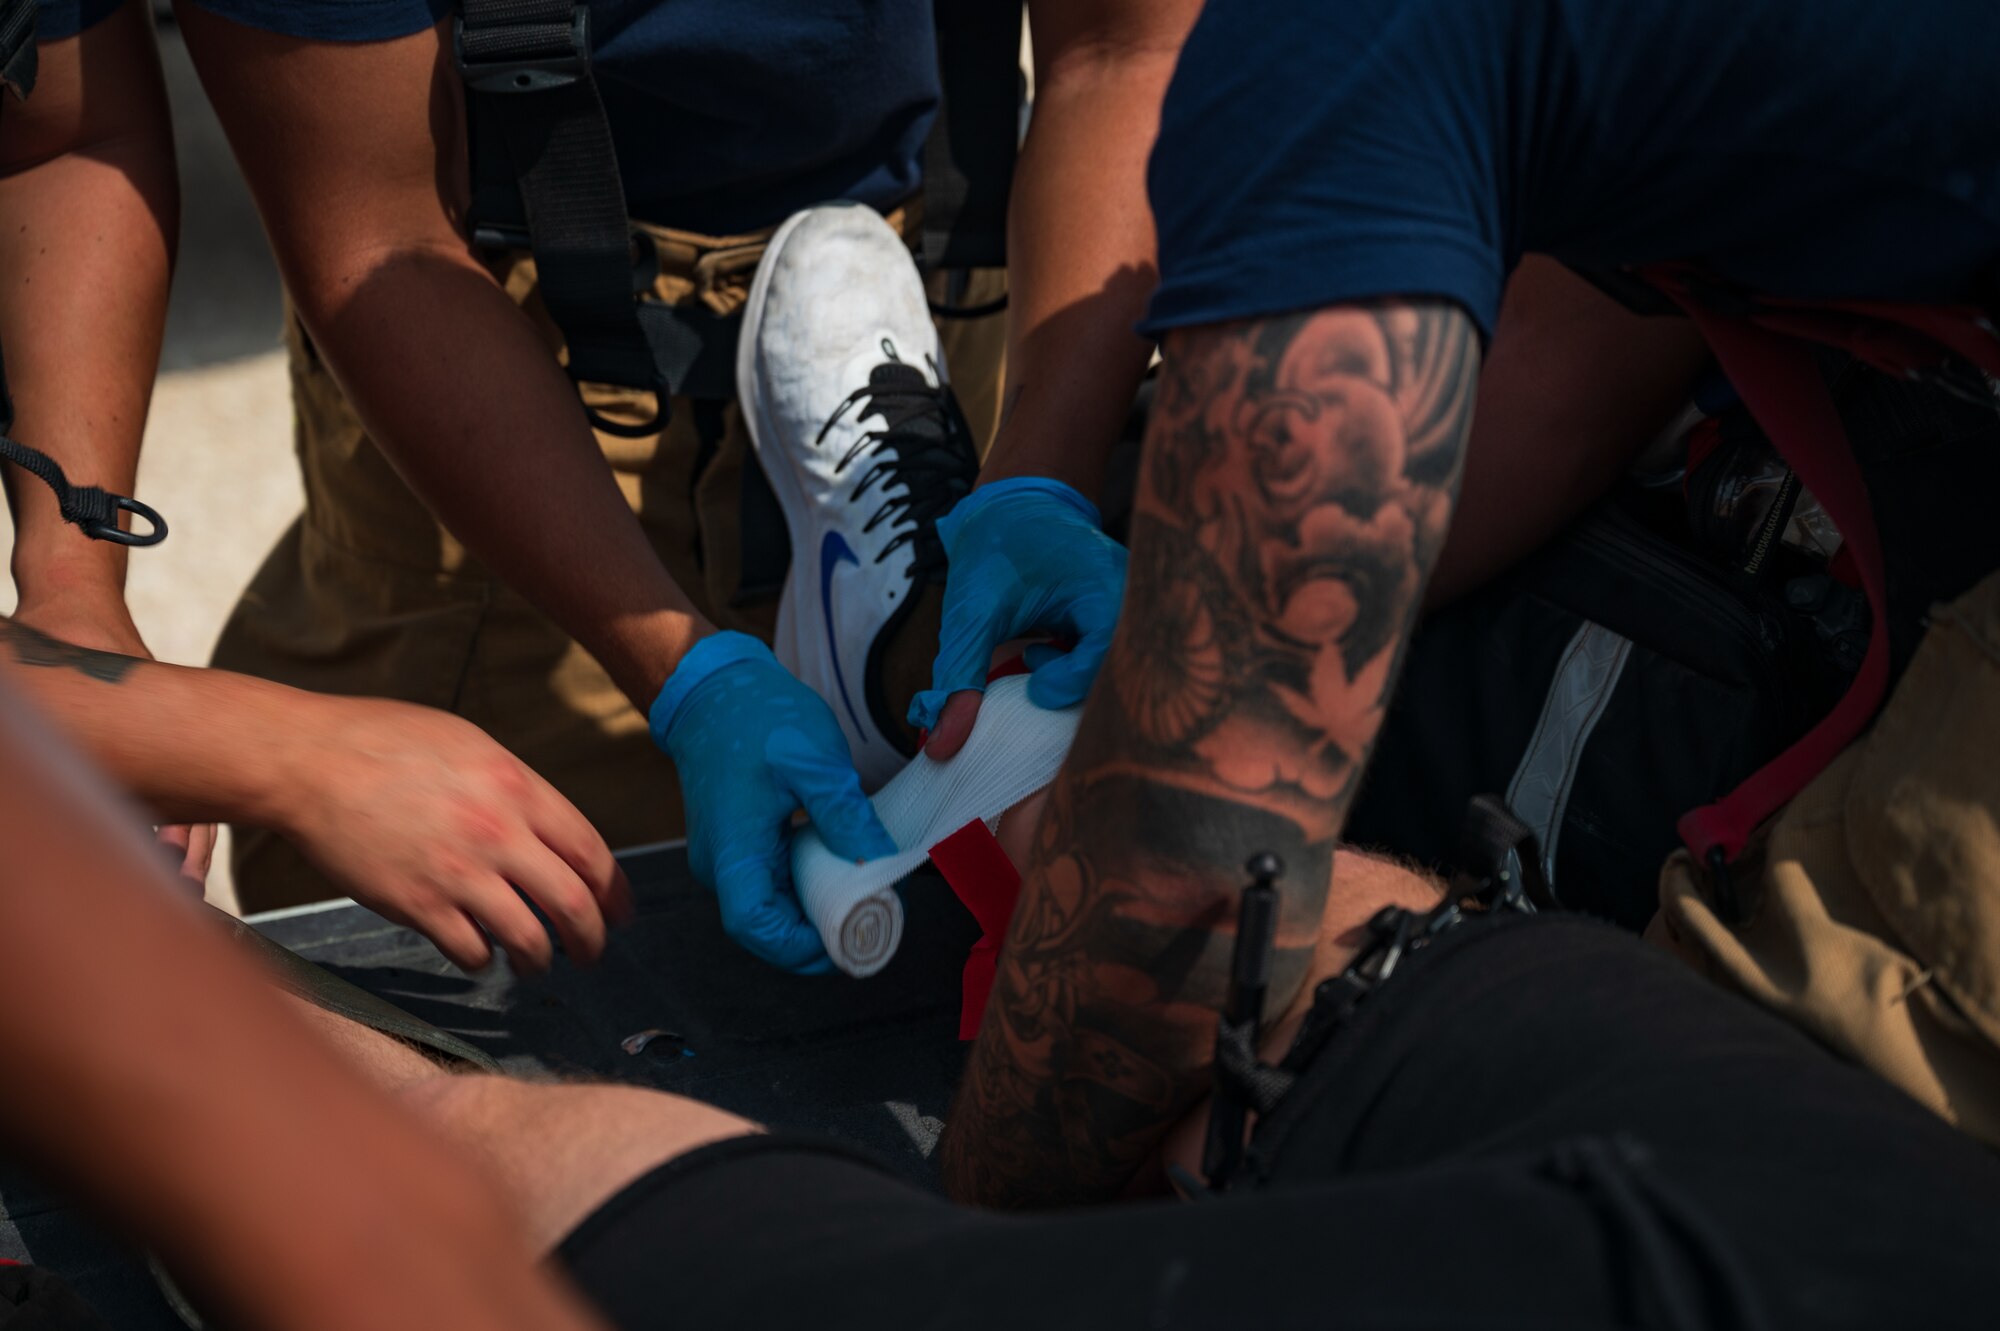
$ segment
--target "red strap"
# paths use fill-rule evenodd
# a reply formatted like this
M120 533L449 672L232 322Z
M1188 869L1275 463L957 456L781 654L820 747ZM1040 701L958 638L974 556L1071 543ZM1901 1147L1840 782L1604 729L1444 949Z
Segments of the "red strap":
M1756 322L1846 350L1869 363L1899 373L1936 364L1940 349L1956 354L1989 374L2000 378L2000 334L1989 317L1976 307L1861 301L1811 302L1765 299L1755 316Z
M997 958L1020 892L1020 874L983 820L973 820L934 846L929 854L932 862L980 925L984 934L972 949L963 970L960 1039L966 1042L976 1037L997 972Z
M1885 576L1872 507L1846 433L1806 343L1741 316L1717 312L1689 291L1683 271L1658 270L1645 274L1683 307L1706 338L1721 367L1769 438L1835 523L1852 553L1873 617L1871 639L1858 674L1841 700L1808 734L1718 802L1686 813L1677 825L1681 836L1698 858L1707 861L1718 848L1727 860L1736 857L1754 829L1803 789L1870 722L1886 691L1888 668Z
M1709 417L1700 421L1687 431L1683 486L1684 494L1695 473L1723 442L1722 420L1718 417Z

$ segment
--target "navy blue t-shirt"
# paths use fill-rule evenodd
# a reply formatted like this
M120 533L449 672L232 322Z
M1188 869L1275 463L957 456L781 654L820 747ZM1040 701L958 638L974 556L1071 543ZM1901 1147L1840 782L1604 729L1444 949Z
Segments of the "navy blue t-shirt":
M37 0L37 37L39 41L48 42L72 37L107 17L119 8L123 0Z
M1455 299L1490 333L1506 275L1523 252L1543 252L1586 269L1665 260L1695 260L1728 280L1772 295L1958 302L1977 298L2000 269L2000 0L1210 0L1178 64L1150 171L1163 277L1148 322L1156 330L1402 293Z
M643 221L710 233L737 232L773 224L800 208L831 199L851 199L887 209L919 188L921 149L939 98L932 0L595 0L590 5L594 68L613 133L629 211ZM452 11L450 0L197 0L206 10L243 24L296 37L338 41L381 40L416 33Z

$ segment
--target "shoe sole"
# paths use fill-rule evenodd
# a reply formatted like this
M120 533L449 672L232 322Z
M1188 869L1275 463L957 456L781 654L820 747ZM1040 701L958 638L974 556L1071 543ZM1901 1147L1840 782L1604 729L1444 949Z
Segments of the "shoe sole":
M814 601L817 544L792 527L790 515L810 511L791 467L767 456L767 449L776 447L777 428L763 416L763 394L756 370L762 316L773 271L793 231L813 213L805 209L786 220L771 236L748 291L737 351L736 374L739 400L755 457L786 516L792 551L791 564L781 593L773 643L774 652L788 668L798 672L804 639L800 617ZM914 610L917 598L914 586L884 621L859 664L860 670L846 681L875 729L870 747L881 746L897 757L897 765L909 756L893 730L887 729L879 712L884 708L871 681L880 681L880 652L898 624ZM826 689L813 685L839 717L840 702L826 696ZM827 642L828 653L838 652L837 645ZM829 663L838 675L839 663Z
M798 659L794 585L802 548L798 533L790 530L789 514L806 508L791 468L768 466L766 438L776 431L762 416L763 393L755 370L762 314L776 260L793 231L811 214L803 210L789 218L772 234L749 290L737 347L736 382L752 450L786 517L792 548L792 563L782 590L774 637L774 649L781 661L794 662Z

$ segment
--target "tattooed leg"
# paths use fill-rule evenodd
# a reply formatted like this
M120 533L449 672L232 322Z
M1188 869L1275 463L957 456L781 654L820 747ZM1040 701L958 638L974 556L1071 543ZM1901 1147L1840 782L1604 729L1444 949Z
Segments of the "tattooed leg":
M1039 828L990 1006L941 1148L947 1186L957 1197L990 1205L1056 1205L1114 1196L1157 1151L1166 1132L1207 1087L1216 1010L1223 996L1244 861L1258 850L1276 851L1287 865L1270 1008L1281 1011L1299 989L1326 913L1334 844L1449 520L1478 373L1477 332L1456 306L1387 302L1189 331L1171 337L1133 513L1131 570L1119 633Z

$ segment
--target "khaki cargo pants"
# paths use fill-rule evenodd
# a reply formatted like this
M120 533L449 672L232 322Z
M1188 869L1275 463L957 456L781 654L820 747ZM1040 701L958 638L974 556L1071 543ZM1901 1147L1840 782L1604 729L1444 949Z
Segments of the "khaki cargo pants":
M485 729L575 802L614 848L684 835L679 786L669 761L652 745L646 722L591 657L550 620L502 584L445 530L394 472L293 318L287 318L297 449L306 495L306 509L269 555L227 623L212 661L216 666L327 693L394 698L452 711ZM742 588L741 479L753 460L738 404L675 400L665 431L641 439L596 435L605 457L665 567L713 623L770 639L777 608L776 590ZM654 297L665 302L699 302L720 315L739 309L770 232L715 238L646 225L661 255ZM341 895L286 842L262 829L237 828L233 869L243 910L259 911ZM997 421L1004 356L1004 318L940 322L950 375L983 455ZM890 698L927 687L936 638L937 592L914 618L892 653ZM536 293L534 265L525 252L495 260L494 273L558 352L561 339ZM611 420L645 420L645 394L590 386L583 397ZM958 299L976 305L1004 292L1004 272L979 271ZM901 209L888 219L910 238L915 224Z
M1782 1015L1839 1054L1871 1070L1986 1145L2000 1147L2000 760L2000 573L1950 605L1934 607L1924 641L1871 730L1847 749L1755 839L1731 874L1745 903L1745 918L1733 923L1717 904L1713 879L1682 850L1668 862L1661 879L1661 912L1652 935L1717 981Z

